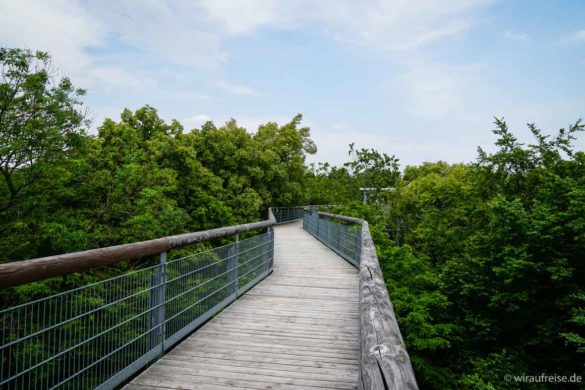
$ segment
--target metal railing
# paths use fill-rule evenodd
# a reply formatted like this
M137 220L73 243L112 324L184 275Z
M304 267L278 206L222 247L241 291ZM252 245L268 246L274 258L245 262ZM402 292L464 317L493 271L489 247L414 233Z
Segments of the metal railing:
M305 210L303 218L303 225L305 229L331 249L349 262L355 267L359 269L361 250L361 225L351 223L344 223L338 220L333 220L329 218L321 217L317 211L313 210Z
M159 253L159 263L112 278L0 311L0 389L110 389L120 384L267 276L272 271L274 252L274 237L272 227L277 221L270 210L268 221L172 237L167 240L173 248L218 237L235 236L235 242L208 250L168 260L166 250ZM61 261L76 260L83 254L89 261L99 254L103 255L104 249L60 256ZM267 232L241 241L237 233L256 228L267 228ZM22 275L30 274L28 268L47 264L43 258L9 270L18 269ZM128 246L105 248L109 257L118 256L118 251L128 250ZM7 271L0 274L0 284L15 283ZM7 264L0 266L0 271L7 269ZM30 276L31 281L43 278ZM100 258L101 263L111 261Z
M271 209L278 224L286 223L294 221L303 219L304 211L304 207L275 207L271 208Z
M360 367L358 387L360 390L373 389L403 389L418 390L415 375L396 318L388 293L367 221L357 218L317 211L313 209L306 209L303 221L303 228L356 267L359 271L360 352Z
M110 389L120 384L151 362L264 278L271 272L274 258L273 225L299 219L299 207L290 212L280 207L275 214L269 209L269 220L123 245L0 265L0 287L13 286L111 264L119 261L158 255L159 263L129 273L0 311L0 389ZM360 389L399 388L417 389L416 382L386 289L367 222L360 219L320 212L313 206L303 213L304 228L360 270ZM222 237L234 237L235 242L201 252L175 258L173 249ZM266 228L265 233L239 241L239 233Z

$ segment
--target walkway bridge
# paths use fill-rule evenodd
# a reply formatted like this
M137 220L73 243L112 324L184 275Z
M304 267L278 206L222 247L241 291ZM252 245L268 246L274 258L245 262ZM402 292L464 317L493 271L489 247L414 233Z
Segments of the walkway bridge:
M40 280L95 269L122 261L143 259L139 269L74 289L3 309L0 313L0 389L110 389L120 387L131 390L198 389L354 389L417 389L416 381L388 296L366 220L300 208L272 208L266 221L168 237L147 241L0 265L0 287L20 286Z

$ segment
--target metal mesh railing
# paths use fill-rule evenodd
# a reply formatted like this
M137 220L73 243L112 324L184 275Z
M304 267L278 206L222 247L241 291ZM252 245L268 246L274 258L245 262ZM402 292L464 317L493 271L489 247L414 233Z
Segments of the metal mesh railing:
M319 216L318 211L310 211L308 210L304 212L303 221L303 227L306 230L357 268L359 269L361 250L361 226L356 224L347 224L338 220L333 220Z
M161 253L159 264L96 283L0 311L0 389L78 389L111 388L121 383L269 274L272 268L274 243L272 228L267 233L202 252L167 261L167 252Z
M303 219L304 211L304 207L288 207L286 208L272 208L272 211L276 220L277 224L285 223Z

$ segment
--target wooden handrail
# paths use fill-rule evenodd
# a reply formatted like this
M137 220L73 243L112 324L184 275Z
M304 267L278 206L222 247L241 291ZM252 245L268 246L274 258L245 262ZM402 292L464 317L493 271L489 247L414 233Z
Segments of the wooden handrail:
M0 289L69 274L75 272L87 271L94 268L113 264L120 261L129 260L158 254L175 248L241 233L252 230L271 227L277 223L271 209L268 210L268 220L196 232L164 237L156 239L89 250L3 264L0 264Z
M379 263L374 243L371 236L368 222L362 219L323 212L318 212L319 216L361 225L361 250L359 274L360 346L361 351L360 364L359 389L419 389L416 380L409 356L406 349L387 290Z

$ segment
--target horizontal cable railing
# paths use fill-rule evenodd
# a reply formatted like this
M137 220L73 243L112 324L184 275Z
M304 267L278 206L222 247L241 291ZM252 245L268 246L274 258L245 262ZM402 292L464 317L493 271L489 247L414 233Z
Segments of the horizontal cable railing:
M361 219L306 209L303 221L304 229L313 235L356 267L359 271L360 348L361 352L360 363L359 389L418 389L411 363L391 304L367 221Z
M65 274L66 269L80 270L79 266L68 264L84 258L87 269L117 261L158 254L159 263L112 278L9 308L0 311L0 389L74 389L113 388L131 376L271 273L274 256L274 237L272 227L277 221L269 210L269 220L251 224L240 225L137 243L22 262L0 265L0 286L14 285ZM198 253L167 260L168 250L211 239L235 235L235 242ZM267 227L267 232L239 241L239 233ZM140 256L132 252L130 248L139 248Z

